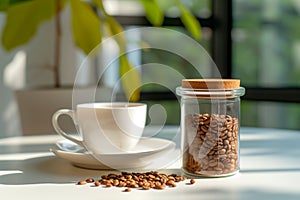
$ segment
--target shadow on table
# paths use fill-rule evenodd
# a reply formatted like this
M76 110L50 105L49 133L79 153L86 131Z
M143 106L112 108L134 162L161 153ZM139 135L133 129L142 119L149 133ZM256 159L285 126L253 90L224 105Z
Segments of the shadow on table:
M300 135L298 131L287 130L275 129L256 129L254 128L250 129L244 128L241 133L242 139L245 135L247 137L243 139L240 142L241 156L271 156L275 158L279 158L290 159L294 160L295 158L300 156L300 148L299 143Z
M100 170L93 170L76 167L64 160L53 156L44 156L35 158L17 161L12 161L8 160L0 161L0 169L3 175L0 175L0 184L11 185L29 184L52 183L75 183L80 180L85 179L91 177L96 178L100 178L104 172ZM7 171L7 173L4 172Z
M240 145L241 151L241 156L263 156L265 155L277 157L291 158L294 159L294 158L299 156L300 154L299 140L287 139L271 139L269 140L244 140L240 142L242 144ZM252 150L249 152L245 151L247 150Z
M225 188L227 189L202 189L201 188L199 192L192 192L191 196L195 197L198 196L198 199L213 199L232 200L239 199L246 200L263 199L270 200L268 199L277 200L299 200L300 196L300 194L294 194L286 192L282 192L273 190L271 191L267 191L255 189L251 189L251 188L247 189L229 188L231 189Z
M95 170L91 170L83 169L75 167L66 161L53 156L48 156L44 157L40 157L29 159L17 161L12 161L8 160L0 161L0 171L4 172L6 171L8 172L0 177L0 184L11 185L29 184L48 183L74 183L78 181L82 178L92 177L98 177L102 173Z
M101 175L109 173L121 173L113 169L110 171L87 169L76 167L67 161L57 157L53 156L44 156L35 158L17 161L13 161L7 160L0 161L0 171L3 175L0 174L0 184L11 185L31 184L64 183L76 183L81 180L86 179L91 177L95 179L100 179ZM160 170L164 173L173 173L180 174L182 170L178 169L168 169L167 172ZM143 170L135 169L134 172L145 171Z
M26 153L43 152L49 152L49 149L57 147L52 143L47 143L45 144L28 144L12 145L8 145L0 144L0 150L1 154L9 154L22 153L22 154Z
M288 168L282 169L278 168L280 169L241 169L240 172L243 173L266 173L281 172L300 172L300 168Z

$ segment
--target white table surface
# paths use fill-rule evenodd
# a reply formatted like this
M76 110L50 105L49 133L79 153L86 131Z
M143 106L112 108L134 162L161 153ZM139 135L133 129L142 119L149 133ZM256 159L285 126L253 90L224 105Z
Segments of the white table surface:
M95 187L91 187L87 185L79 186L75 184L79 180L90 177L96 178L108 173L107 171L82 169L72 165L67 161L57 157L48 150L54 146L54 143L62 138L57 135L35 136L26 136L0 139L0 200L9 199L40 199L44 200L51 199L69 199L73 200L80 199L140 199L144 200L149 199L182 199L186 200L195 199L200 200L219 199L243 199L248 200L266 199L281 200L300 199L300 131L273 129L249 128L241 128L241 171L234 176L222 178L207 178L197 179L195 185L187 185L183 182L174 188L167 188L164 190L150 190L146 191L133 189L130 193L121 192L124 189L115 187L109 188ZM160 171L166 173L181 173L180 166L179 161ZM173 130L175 127L169 127L169 132ZM179 152L175 150L174 154Z

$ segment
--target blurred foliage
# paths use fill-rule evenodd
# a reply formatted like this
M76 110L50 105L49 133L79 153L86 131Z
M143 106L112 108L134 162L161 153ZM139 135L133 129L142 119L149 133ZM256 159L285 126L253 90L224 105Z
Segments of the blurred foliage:
M101 41L104 34L102 33L101 24L108 29L111 36L118 34L122 34L123 30L119 23L105 11L102 0L92 0L88 1L84 0L2 0L0 3L0 11L6 11L6 22L3 30L2 39L3 47L8 50L24 45L32 39L36 33L40 24L54 16L57 16L64 8L66 4L71 4L71 18L74 43L86 54L89 54ZM136 87L139 86L141 81L136 70L132 65L126 56L121 55L120 66L120 75L121 77L128 73L131 74L121 79L124 90L127 97L130 101L137 101L139 98L139 93ZM185 5L178 0L173 2L172 6L177 7L180 12L180 17L187 29L195 39L201 39L201 28L200 24L195 17ZM147 19L155 26L159 26L163 23L164 17L164 12L161 6L162 0L139 0L144 7ZM119 44L121 53L126 53L126 44L125 37L120 36L116 42ZM96 13L93 8L97 7L101 14ZM56 86L60 86L60 83L55 83ZM58 65L53 68L58 70ZM59 77L54 79L59 81ZM60 63L58 61L53 63Z

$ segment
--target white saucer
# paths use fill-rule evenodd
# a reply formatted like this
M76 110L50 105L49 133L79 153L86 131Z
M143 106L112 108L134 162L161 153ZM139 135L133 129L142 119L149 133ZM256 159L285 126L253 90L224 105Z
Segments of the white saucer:
M135 151L118 153L108 153L93 155L84 150L82 147L68 140L63 140L56 143L59 149L50 149L55 155L59 157L69 161L74 165L80 167L92 169L123 169L144 168L150 165L154 161L160 157L175 149L176 145L173 141L157 138L142 138L135 149Z

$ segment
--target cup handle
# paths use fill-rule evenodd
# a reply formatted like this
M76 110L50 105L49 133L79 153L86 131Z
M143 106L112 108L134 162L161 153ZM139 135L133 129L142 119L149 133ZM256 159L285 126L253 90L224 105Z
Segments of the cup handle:
M72 119L75 125L76 123L74 119L74 111L69 109L60 109L53 114L52 119L52 123L54 128L57 133L69 140L83 147L84 147L82 140L80 140L74 137L63 131L59 125L58 120L61 115L67 115L72 118Z

